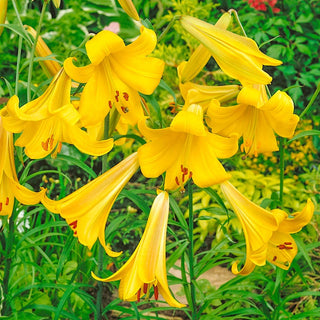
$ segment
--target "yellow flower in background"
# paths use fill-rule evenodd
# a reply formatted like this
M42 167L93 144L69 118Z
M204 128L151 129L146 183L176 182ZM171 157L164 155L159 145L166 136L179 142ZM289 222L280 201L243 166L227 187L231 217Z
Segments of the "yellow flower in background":
M0 24L4 24L6 19L7 10L8 0L0 0ZM2 26L0 26L0 35L2 34L4 27Z
M308 201L304 209L300 212L293 214L293 218L288 217L288 214L283 211L278 209L270 211L264 209L255 204L245 197L229 182L223 182L220 187L223 193L232 207L241 223L245 237L246 245L246 260L244 265L239 272L238 267L238 261L232 265L232 272L235 274L247 275L253 271L256 265L261 266L265 265L266 260L284 269L288 269L297 252L297 247L290 233L296 233L309 222L313 214L314 206L311 200Z
M228 158L235 154L238 148L236 134L229 138L219 136L208 132L203 122L203 112L201 106L194 104L177 114L168 128L162 129L151 129L147 127L144 121L139 122L139 129L148 141L145 145L141 146L138 150L139 162L143 175L149 178L154 178L166 172L164 189L173 190L178 188L182 188L189 178L193 179L194 183L201 187L207 187L227 180L230 176L224 169L222 165L217 158Z
M213 132L226 136L228 136L232 133L236 133L240 136L243 136L243 143L240 149L248 154L256 155L259 153L277 151L278 149L275 133L282 137L289 138L293 136L299 117L293 113L294 107L292 99L284 92L278 91L268 100L264 84L244 87L240 92L237 98L238 105L227 107L220 107L218 101L213 101L208 108L207 117L207 122Z
M98 238L108 255L114 257L122 253L117 253L111 250L105 242L105 229L109 213L116 199L123 188L137 170L139 166L136 152L128 157L112 168L97 178L96 178L71 194L60 200L54 201L45 196L41 203L51 212L60 214L67 222L74 232L80 243L91 249Z
M136 9L132 1L130 0L118 0L119 3L123 9L129 16L135 20L139 21L140 19Z
M206 111L212 99L215 99L222 103L235 99L238 94L240 90L240 86L238 85L209 86L205 85L200 85L189 81L183 83L181 80L181 75L186 66L187 62L183 61L178 67L178 75L180 80L179 87L182 96L185 102L185 106L188 106L192 104L197 104L201 105L204 111Z
M70 102L71 79L66 74L62 68L61 71L56 75L47 89L41 96L19 108L19 100L17 96L13 96L8 102L7 106L0 111L0 113L3 117L3 125L8 131L16 133L23 132L14 144L25 148L25 152L29 158L35 159L42 158L54 152L54 154L60 151L62 142L73 144L82 152L92 155L99 156L108 152L113 148L113 139L98 141L94 140L87 132L82 130L79 126L80 114Z
M3 124L2 118L0 115L0 146L1 150L0 155L0 216L8 216L9 219L12 214L14 202L14 197L23 204L28 205L33 205L39 203L44 194L46 190L43 190L39 192L35 192L28 189L20 184L16 173L14 157L13 137L11 133L10 133L4 129Z
M91 273L96 280L107 282L120 280L119 293L120 299L127 301L139 301L144 295L149 296L151 287L153 287L155 299L157 300L159 292L170 306L180 308L185 306L175 300L171 294L168 286L166 270L166 239L167 225L169 210L169 196L167 192L161 191L156 198L152 206L145 230L137 247L127 262L114 274L108 278L102 279Z
M133 42L126 46L121 38L117 35L110 31L104 30L99 33L86 43L87 54L92 64L82 67L76 67L72 62L74 58L69 58L65 61L64 66L67 73L71 78L79 82L86 84L81 95L79 110L82 124L86 127L93 126L101 122L113 107L132 124L136 124L144 115L140 100L139 92L150 95L159 84L164 68L164 62L156 58L146 56L153 51L157 43L156 34L152 30L142 27L140 28L141 35Z
M182 16L180 20L182 27L202 43L211 54L221 69L228 75L233 78L237 79L245 85L254 83L269 84L272 79L267 73L262 70L263 65L276 66L281 64L282 62L267 56L260 51L254 40L241 36L226 30L218 26L213 25L193 17L187 16ZM206 53L201 65L202 65L207 58L208 54ZM199 69L201 67L199 63Z
M46 60L41 61L41 59L39 62L43 70L49 78L53 77L54 76L59 72L61 68L60 64L56 61L55 61L51 51L42 38L39 35L38 40L36 46L36 55L37 57L41 57L43 58L48 57L48 59ZM32 36L35 40L36 35L36 31L31 27L26 25L26 29Z

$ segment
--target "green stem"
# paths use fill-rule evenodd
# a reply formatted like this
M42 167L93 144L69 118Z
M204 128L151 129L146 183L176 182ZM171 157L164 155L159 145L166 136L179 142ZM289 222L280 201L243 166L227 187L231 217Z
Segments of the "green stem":
M304 109L300 115L300 119L307 113L313 104L318 95L320 91L320 81L315 91L308 104L305 109Z
M12 215L9 220L8 227L9 225L8 231L8 235L6 240L6 244L5 257L6 257L5 262L3 278L3 283L2 285L4 301L3 302L3 315L9 315L11 311L10 303L8 302L10 297L9 296L9 283L11 266L12 262L13 252L14 237L15 239L14 228L15 215L16 207L16 201L15 201L12 212Z
M280 191L279 198L280 204L282 207L283 203L283 196L284 178L284 168L285 164L284 157L284 138L280 137L279 143L280 161Z
M16 76L15 81L16 79L15 86L15 95L18 95L18 88L19 80L20 64L21 59L22 43L22 38L21 36L19 37L18 50L17 62L16 71Z
M189 211L189 248L188 252L189 266L190 288L192 305L191 306L192 316L192 320L194 320L198 319L196 302L196 298L194 282L195 281L194 272L194 249L193 228L193 194L192 181L193 180L189 179L188 184L188 189Z
M47 1L44 1L43 4L39 21L36 31L36 35L31 49L31 54L29 62L28 74L27 89L27 101L29 102L31 99L31 84L33 68L34 57L36 48L36 46L39 36L43 20L47 4Z
M103 286L103 282L99 281L98 283L98 287L96 305L96 320L102 320L102 306ZM98 276L102 278L103 264L103 263L105 251L104 247L99 242L98 257ZM108 114L105 119L104 124L104 139L107 139L109 136L109 124L110 118L109 114ZM102 173L106 172L108 169L107 158L107 154L102 155Z
M180 16L174 16L172 20L169 23L165 29L160 35L158 38L158 42L160 42L168 32L171 28L175 22L176 20L180 19Z

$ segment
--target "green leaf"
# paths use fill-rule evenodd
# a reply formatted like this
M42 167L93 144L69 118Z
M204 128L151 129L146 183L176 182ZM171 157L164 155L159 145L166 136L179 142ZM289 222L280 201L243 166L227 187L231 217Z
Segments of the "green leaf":
M22 28L21 27L20 25L10 24L0 24L0 26L6 27L7 28L11 30L15 33L20 36L25 40L26 40L29 46L32 46L32 43L28 34L26 30Z
M320 131L318 130L308 130L301 132L294 136L294 137L287 141L287 144L291 143L293 141L301 138L307 136L312 136L317 135L315 136L320 136Z

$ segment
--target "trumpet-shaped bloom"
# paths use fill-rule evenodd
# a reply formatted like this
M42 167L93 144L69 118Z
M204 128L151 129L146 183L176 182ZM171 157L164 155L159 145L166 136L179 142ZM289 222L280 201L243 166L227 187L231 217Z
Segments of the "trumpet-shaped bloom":
M283 269L288 269L297 252L297 247L290 233L296 233L309 222L313 214L314 206L311 200L309 200L303 210L300 212L293 214L293 218L288 217L288 214L279 209L268 211L258 206L245 197L229 182L225 182L221 184L221 189L240 221L244 232L246 243L246 260L244 265L240 271L238 269L238 261L232 265L232 272L236 274L246 275L252 272L257 264L259 266L265 265L267 260Z
M86 43L87 54L92 64L82 67L76 67L72 62L73 58L67 59L64 64L67 74L73 79L79 82L86 83L83 91L81 97L79 109L82 124L86 127L93 126L102 121L112 108L115 106L120 114L126 118L134 125L143 115L143 111L140 100L139 92L146 94L151 94L160 82L164 67L164 62L156 58L145 56L152 52L155 47L157 41L155 33L149 29L141 27L141 35L133 42L127 46L119 36L110 31L104 30L99 33Z
M50 78L54 76L59 72L61 68L60 64L56 61L55 61L51 51L42 38L39 36L37 41L36 48L36 53L37 57L41 57L43 58L48 57L47 60L40 61L40 64L42 68L46 74ZM36 30L29 26L27 26L26 30L31 34L34 39L35 39L36 35Z
M139 129L149 142L139 148L138 153L141 170L146 177L152 178L157 177L164 172L166 172L165 183L164 189L173 190L183 186L191 176L193 180L199 187L207 187L227 180L230 176L226 172L217 158L228 158L235 154L237 150L237 136L234 135L229 138L223 137L210 133L203 124L203 112L201 106L193 104L176 115L169 128L159 129L149 129L142 120L139 124Z
M246 153L256 155L259 153L269 152L279 150L274 132L280 136L290 138L293 134L299 119L297 115L293 114L294 106L291 98L285 92L277 91L268 101L265 86L260 85L253 87L244 87L240 92L237 98L238 105L227 107L220 107L218 103L213 100L208 109L207 116L207 124L211 127L213 132L227 136L234 132L243 137L243 143L240 149Z
M25 147L25 152L29 157L34 159L43 158L54 151L58 153L62 142L73 144L81 151L85 153L97 156L107 153L113 148L113 139L97 141L90 137L87 132L82 130L78 125L80 117L78 112L70 102L70 96L71 80L62 69L55 77L45 92L38 98L30 102L19 108L19 101L17 96L13 96L9 101L6 107L0 111L0 113L3 117L4 126L8 131L16 133L23 132L15 143L18 146Z
M119 293L120 299L128 301L139 301L143 295L149 295L150 288L153 287L155 299L158 299L158 293L161 294L169 305L180 308L184 305L175 300L169 291L166 272L166 235L169 210L169 195L164 190L157 195L152 206L145 230L141 239L136 249L128 260L115 274L102 280L92 273L93 277L98 280L107 282L120 280Z
M140 166L138 164L137 153L134 153L106 172L85 185L71 194L60 200L55 201L50 199L45 196L42 201L45 207L51 212L60 214L67 222L74 232L80 243L91 249L98 238L102 246L104 247L107 254L114 257L120 254L112 251L105 243L105 229L108 216L113 204L120 192Z
M13 208L15 197L20 202L27 205L33 205L39 203L42 197L44 196L45 190L38 192L34 192L26 188L19 183L16 172L14 158L13 139L12 134L4 129L2 121L2 117L0 117L0 146L1 150L0 157L0 215L2 216L6 215L10 218Z
M201 105L204 111L207 109L212 99L215 99L222 103L235 99L238 94L241 86L237 85L212 86L200 85L189 81L183 83L181 80L181 75L186 66L187 62L183 61L178 67L178 75L180 80L179 87L182 96L185 102L185 105L188 106L192 104L197 104Z
M202 43L207 48L222 70L231 77L239 80L244 84L252 84L257 83L266 84L270 83L272 79L267 73L262 70L263 65L277 66L281 64L281 61L269 57L261 52L255 42L251 39L235 34L220 27L205 22L193 17L187 16L182 16L180 20L182 27L186 30Z

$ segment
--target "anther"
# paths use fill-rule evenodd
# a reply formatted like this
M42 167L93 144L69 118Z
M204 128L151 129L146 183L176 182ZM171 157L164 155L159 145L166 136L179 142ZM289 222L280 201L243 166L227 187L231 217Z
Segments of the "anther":
M110 110L112 107L112 103L110 99L108 102L108 103Z
M69 225L71 228L76 229L77 227L77 220L74 221L69 224Z
M153 286L154 290L154 294L155 300L158 300L159 292L158 291L158 287L154 285Z
M143 288L143 293L146 294L148 290L148 284L146 283L144 283Z
M5 205L8 205L9 203L9 199L10 198L6 197L6 201Z
M123 97L127 102L129 99L129 94L127 92L123 92Z
M48 151L48 147L49 141L50 138L49 138L45 141L47 142L43 142L42 140L41 146L42 144L42 148L46 151Z
M2 202L0 202L0 211L2 211Z
M119 92L117 89L116 93L115 98L118 103L119 101Z
M175 180L176 184L179 185L180 185L178 177L176 175Z
M277 257L278 256L274 256L272 261L276 261Z
M53 133L49 139L49 141L50 149L54 148L53 147L54 138Z
M292 242L284 242L285 245L292 245Z
M137 301L140 302L141 288L140 288L137 293Z
M125 113L127 113L129 110L127 107L121 106L121 110Z

